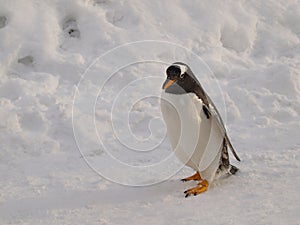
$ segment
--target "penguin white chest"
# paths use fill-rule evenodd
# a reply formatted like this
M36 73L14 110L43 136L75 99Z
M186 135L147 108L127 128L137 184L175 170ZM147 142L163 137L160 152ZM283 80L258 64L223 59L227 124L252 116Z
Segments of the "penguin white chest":
M206 117L202 110L203 104L201 100L193 93L177 95L163 92L161 102L161 109L164 120L167 127L167 135L174 151L177 157L180 161L198 171L199 165L207 144L209 137L211 122Z

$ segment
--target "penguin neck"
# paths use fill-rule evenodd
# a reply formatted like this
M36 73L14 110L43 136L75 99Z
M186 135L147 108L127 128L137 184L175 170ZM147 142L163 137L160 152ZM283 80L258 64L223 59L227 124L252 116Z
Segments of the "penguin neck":
M175 83L165 90L166 94L167 93L179 95L185 94L192 93L196 94L199 99L201 99L204 104L206 105L210 104L208 102L207 96L204 90L200 84L200 83L192 79L190 79L190 80L182 82Z

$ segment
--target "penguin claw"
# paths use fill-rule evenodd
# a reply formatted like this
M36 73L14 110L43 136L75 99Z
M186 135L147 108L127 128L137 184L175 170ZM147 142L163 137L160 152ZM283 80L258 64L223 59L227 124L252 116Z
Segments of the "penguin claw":
M189 193L185 192L186 196L185 194L185 198L186 198L192 195L191 193ZM197 196L198 194L199 193L194 193L193 192L193 196Z

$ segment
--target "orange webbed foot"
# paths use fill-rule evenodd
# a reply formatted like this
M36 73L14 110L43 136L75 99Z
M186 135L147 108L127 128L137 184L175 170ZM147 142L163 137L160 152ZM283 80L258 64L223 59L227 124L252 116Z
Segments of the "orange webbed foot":
M196 187L189 189L184 192L186 194L185 197L186 198L191 195L194 195L195 196L206 191L209 185L209 184L207 180L201 180Z

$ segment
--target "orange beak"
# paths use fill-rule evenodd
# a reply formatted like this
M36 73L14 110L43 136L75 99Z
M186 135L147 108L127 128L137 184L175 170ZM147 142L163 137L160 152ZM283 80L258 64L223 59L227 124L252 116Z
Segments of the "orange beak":
M176 81L174 80L168 80L164 83L163 88L164 89L166 89Z

